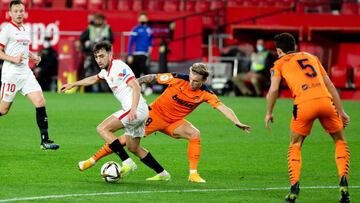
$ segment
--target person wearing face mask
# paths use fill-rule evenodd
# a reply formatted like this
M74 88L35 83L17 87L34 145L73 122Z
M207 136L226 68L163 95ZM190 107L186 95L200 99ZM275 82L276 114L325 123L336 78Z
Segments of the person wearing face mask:
M45 40L43 44L43 49L38 53L41 58L43 59L34 70L37 79L39 83L43 90L47 91L51 90L51 88L52 78L57 75L58 65L57 54L56 50L53 49L51 45L51 38L49 37L45 37Z
M263 87L269 80L269 70L272 66L274 61L274 57L271 52L264 48L264 39L258 39L256 43L256 52L253 52L250 57L251 61L250 70L246 73L241 73L233 77L233 82L243 95L248 96L261 96L262 94ZM247 86L246 82L250 82L253 87L254 91L253 92L252 88Z
M136 77L138 78L143 74L145 75L149 73L147 65L148 59L151 54L153 37L151 28L148 25L148 17L146 13L141 13L138 17L139 24L132 29L128 49L128 53L127 62L133 71Z
M86 30L81 33L80 37L80 41L82 45L82 49L85 58L84 63L84 77L87 77L93 75L99 71L99 67L97 65L92 53L92 49L95 44L102 41L107 41L113 44L114 38L113 33L110 27L106 22L106 17L102 14L93 14L89 19L89 24ZM107 91L108 89L105 83L100 83L94 85L90 87L86 87L84 91L91 92Z

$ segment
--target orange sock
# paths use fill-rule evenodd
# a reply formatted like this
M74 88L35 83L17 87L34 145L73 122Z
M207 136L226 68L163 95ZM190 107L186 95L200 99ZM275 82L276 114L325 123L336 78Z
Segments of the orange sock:
M103 157L108 155L112 153L112 151L109 147L109 145L105 143L99 151L92 156L92 158L96 161L97 161Z
M290 144L288 151L288 170L290 178L291 185L292 185L298 182L300 178L301 167L302 163L301 156L301 147L298 145Z
M344 176L348 177L349 166L350 162L350 151L348 146L346 142L342 140L335 142L335 159L338 170L338 175L339 173L340 178Z
M197 139L190 139L188 143L188 157L190 165L190 170L197 170L199 160L201 151L200 138L195 138Z

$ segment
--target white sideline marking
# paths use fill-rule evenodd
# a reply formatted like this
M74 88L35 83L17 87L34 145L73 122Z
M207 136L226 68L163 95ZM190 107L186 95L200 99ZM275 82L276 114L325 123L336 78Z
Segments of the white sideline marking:
M114 192L93 193L81 194L75 194L53 195L42 196L26 197L22 197L6 199L0 199L0 202L4 202L23 201L32 200L53 199L57 199L69 197L75 197L94 196L115 195L138 194L161 193L183 193L206 192L225 192L248 191L259 191L282 190L287 190L290 188L288 187L271 187L269 188L234 188L220 189L222 188L216 189L200 189L178 190L166 190L150 191L152 190L144 191L136 191ZM301 187L301 189L336 189L339 187L337 186L309 186L305 187ZM360 189L360 186L349 186L349 188L356 189Z

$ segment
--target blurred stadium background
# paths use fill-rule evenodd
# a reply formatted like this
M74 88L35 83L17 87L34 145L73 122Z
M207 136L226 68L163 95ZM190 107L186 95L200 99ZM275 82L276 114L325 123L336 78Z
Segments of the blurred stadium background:
M52 78L52 91L56 92L59 85L80 79L84 57L78 43L80 33L88 27L88 17L96 12L104 14L115 35L114 50L116 58L125 59L130 30L137 24L138 13L146 11L157 35L151 57L151 69L153 73L159 72L159 46L165 38L169 51L167 55L169 71L187 72L192 62L205 61L215 74L208 83L219 94L222 101L231 107L243 122L251 125L254 129L250 135L245 135L233 126L216 111L211 111L207 105L201 105L188 119L202 131L203 150L199 170L208 182L203 185L187 183L186 142L171 139L159 133L144 140L143 145L151 150L172 175L173 181L166 183L148 183L143 180L153 174L143 166L133 175L117 184L107 184L99 177L99 167L108 160L119 160L112 154L92 169L81 174L77 169L77 162L88 157L103 144L95 131L95 126L118 107L117 101L109 94L66 94L46 93L51 136L62 145L58 152L38 151L38 139L32 105L23 96L18 96L10 115L0 119L0 141L1 145L0 162L0 202L20 201L51 202L125 202L281 202L288 189L288 179L286 159L288 143L288 131L291 112L291 100L281 99L275 111L276 121L271 132L265 131L263 119L266 103L263 98L229 97L235 90L230 81L232 76L238 73L249 60L249 56L257 39L263 38L268 49L274 51L273 38L277 33L290 32L296 37L301 51L307 51L319 57L339 91L342 98L348 100L360 100L360 3L355 0L141 0L24 0L29 15L25 21L33 32L31 48L35 53L42 49L46 36L58 54L59 67L57 75ZM338 197L336 167L334 163L332 140L326 136L317 122L311 136L306 142L303 152L302 191L298 202L336 202ZM359 157L360 105L359 101L345 101L344 105L352 119L352 123L346 130L352 155L351 162L350 183L353 187L350 191L353 203L360 199L360 162ZM3 26L9 19L6 13L10 0L0 0L0 22ZM282 86L281 97L286 98L290 97L287 87ZM155 99L154 95L146 98L149 102Z

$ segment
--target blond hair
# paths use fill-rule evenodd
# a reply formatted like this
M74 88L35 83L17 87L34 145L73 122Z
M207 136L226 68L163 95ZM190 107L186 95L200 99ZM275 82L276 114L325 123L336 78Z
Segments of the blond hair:
M208 69L206 64L202 63L195 63L190 67L190 71L191 71L202 76L204 80L207 80L207 78L210 74L210 73Z

